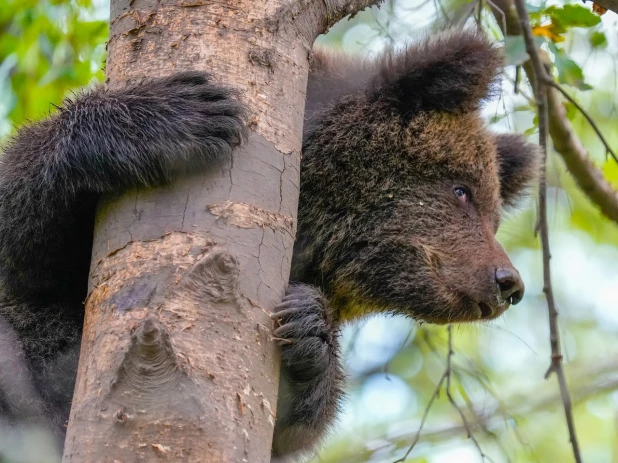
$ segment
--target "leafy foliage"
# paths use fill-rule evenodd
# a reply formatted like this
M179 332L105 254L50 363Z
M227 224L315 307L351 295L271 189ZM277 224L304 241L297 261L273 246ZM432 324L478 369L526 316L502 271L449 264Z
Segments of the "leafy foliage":
M104 43L108 35L107 21L92 19L92 4L90 0L80 0L76 2L68 0L0 0L0 87L2 98L0 109L11 123L19 123L28 118L39 118L48 111L52 102L58 104L70 89L76 89L90 83L93 79L102 80L103 76Z

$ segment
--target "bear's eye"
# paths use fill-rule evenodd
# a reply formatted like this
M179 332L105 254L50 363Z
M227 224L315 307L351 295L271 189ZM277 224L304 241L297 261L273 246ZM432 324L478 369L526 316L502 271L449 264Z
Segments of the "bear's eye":
M455 195L460 201L464 203L468 203L470 200L470 195L469 191L466 187L458 186L453 189Z

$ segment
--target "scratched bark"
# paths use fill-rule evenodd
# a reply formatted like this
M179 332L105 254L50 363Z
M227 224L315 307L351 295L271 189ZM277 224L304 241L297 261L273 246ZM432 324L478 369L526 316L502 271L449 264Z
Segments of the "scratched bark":
M97 215L89 289L79 370L63 460L71 463L168 461L201 462L269 462L278 382L278 351L270 338L269 310L281 299L288 276L295 230L304 101L310 48L316 36L342 17L372 4L377 0L266 0L258 3L252 0L112 0L106 83L111 87L147 76L161 76L188 69L206 70L222 83L240 89L251 112L249 140L228 160L212 166L207 172L181 178L166 189L131 191L118 197L103 198Z

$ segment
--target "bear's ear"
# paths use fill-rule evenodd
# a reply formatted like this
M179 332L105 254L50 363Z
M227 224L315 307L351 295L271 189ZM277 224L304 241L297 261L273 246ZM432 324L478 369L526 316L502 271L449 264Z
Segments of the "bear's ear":
M420 110L434 110L450 112L463 112L475 110L483 100L489 96L491 87L502 64L502 54L479 32L452 29L441 33L394 55L384 55L377 64L377 72L368 89L369 96L375 101L391 101L403 115L409 117Z
M504 207L513 207L517 205L519 199L523 196L527 189L538 176L539 170L540 152L538 146L527 142L522 136L514 134L501 134L495 136L500 180L500 192Z

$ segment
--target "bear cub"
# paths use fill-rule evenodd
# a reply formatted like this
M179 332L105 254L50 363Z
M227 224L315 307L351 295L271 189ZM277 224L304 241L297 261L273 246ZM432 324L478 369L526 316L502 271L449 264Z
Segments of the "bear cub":
M536 174L538 151L516 134L491 134L480 117L479 106L491 95L501 63L501 52L479 33L453 30L441 33L403 51L370 61L316 52L313 57L307 94L297 238L293 257L291 283L275 314L275 337L289 341L282 346L282 376L272 455L289 460L306 455L330 426L339 408L344 382L338 334L341 324L378 311L440 324L494 319L522 299L525 285L495 237L503 211L516 204ZM91 248L94 212L100 194L169 183L179 162L209 163L228 155L245 133L246 111L234 91L214 83L206 74L187 72L115 90L96 89L68 102L48 119L21 128L6 145L0 163L0 426L16 429L33 423L44 426L62 440L74 387Z

